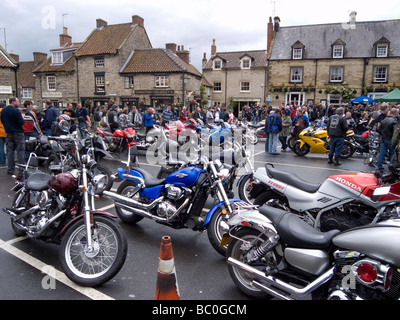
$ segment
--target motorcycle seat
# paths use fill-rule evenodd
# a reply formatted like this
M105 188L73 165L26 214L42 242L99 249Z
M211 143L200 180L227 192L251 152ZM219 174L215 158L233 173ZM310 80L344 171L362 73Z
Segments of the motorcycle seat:
M41 172L36 172L32 174L31 174L28 179L26 185L27 189L34 191L43 191L47 189L48 189L48 183L52 176L48 174Z
M146 188L157 186L163 184L165 179L158 179L155 177L149 172L143 169L139 168L135 168L134 170L140 173L144 178Z
M269 177L275 179L299 189L309 193L315 193L320 188L320 184L312 184L304 180L295 174L279 171L272 168L267 168L267 172Z
M297 216L289 212L265 205L259 208L259 212L272 221L281 238L288 246L293 247L307 249L324 249L330 246L333 238L341 231L337 230L332 230L328 232L322 232L316 229Z

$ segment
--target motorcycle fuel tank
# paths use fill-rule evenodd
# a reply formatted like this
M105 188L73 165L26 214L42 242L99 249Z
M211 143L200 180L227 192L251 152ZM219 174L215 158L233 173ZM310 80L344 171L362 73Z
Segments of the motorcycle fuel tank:
M400 224L392 225L388 223L381 223L346 231L338 235L333 239L333 243L337 246L347 249L356 251L365 254L371 258L377 259L398 267L400 266L400 252L398 247L400 242Z
M190 187L194 185L198 179L200 174L204 172L204 170L200 168L196 167L187 167L179 170L175 172L168 176L165 180L165 184L170 184L183 187Z

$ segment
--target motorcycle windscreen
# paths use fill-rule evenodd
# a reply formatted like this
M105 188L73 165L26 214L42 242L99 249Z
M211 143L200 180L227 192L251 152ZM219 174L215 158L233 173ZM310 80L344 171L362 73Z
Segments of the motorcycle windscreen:
M179 170L175 172L168 176L165 180L165 184L170 184L183 187L191 187L195 184L198 179L200 174L204 172L204 170L200 168L196 167L187 167Z

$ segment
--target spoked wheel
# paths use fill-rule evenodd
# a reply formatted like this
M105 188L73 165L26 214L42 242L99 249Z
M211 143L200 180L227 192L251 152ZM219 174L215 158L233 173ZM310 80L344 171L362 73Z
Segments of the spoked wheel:
M249 203L253 203L251 201L250 193L252 189L251 182L253 182L253 175L251 174L247 174L240 182L239 186L238 187L239 198Z
M108 281L116 275L122 267L125 261L127 253L127 240L122 230L111 219L100 216L94 216L94 228L92 229L93 247L92 251L88 249L86 227L83 219L81 219L71 226L63 237L60 252L60 259L64 271L69 278L76 283L82 286L92 287L100 285Z

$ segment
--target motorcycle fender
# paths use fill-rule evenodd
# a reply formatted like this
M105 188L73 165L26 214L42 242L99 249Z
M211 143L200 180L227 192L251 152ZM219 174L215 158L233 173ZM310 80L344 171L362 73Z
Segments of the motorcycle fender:
M301 149L304 145L304 141L302 140L298 140L300 143L300 147Z
M249 179L253 179L253 173L247 173L249 174L242 175L240 179L238 181L236 186L239 186L242 180L248 176L250 175L251 178Z
M105 211L96 210L90 212L91 218L91 220L93 220L93 216L97 215L104 216L114 219L115 219L118 217L113 214ZM80 214L67 223L61 231L60 233L61 235L65 233L69 228L70 226L80 219L84 219L84 214Z
M226 203L223 201L220 202L212 207L208 213L206 217L206 219L203 225L205 227L208 225L211 220L212 217L219 207L220 207ZM238 202L243 202L247 203L245 201L238 199L229 199L230 204L231 203Z
M274 235L278 234L273 224L267 217L263 215L256 209L251 209L247 210L241 210L239 214L235 214L230 217L227 222L231 229L233 235L240 229L244 227L255 229L268 236Z

